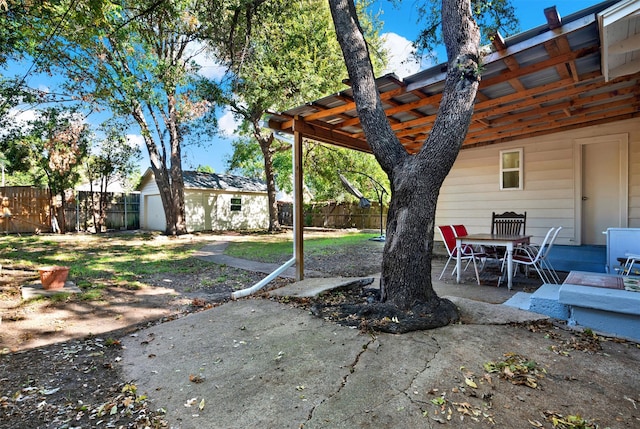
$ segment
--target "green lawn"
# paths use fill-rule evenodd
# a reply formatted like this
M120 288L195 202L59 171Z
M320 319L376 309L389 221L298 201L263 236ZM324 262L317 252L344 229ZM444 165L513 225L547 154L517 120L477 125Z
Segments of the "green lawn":
M8 268L35 270L40 266L61 265L70 267L69 275L84 293L77 298L92 300L99 299L104 288L113 285L129 288L145 287L140 281L146 275L164 273L197 273L210 267L209 263L191 257L194 251L205 245L208 241L174 239L163 237L151 240L148 236L131 234L99 235L68 235L5 236L0 242L0 264ZM231 256L263 262L283 262L291 258L293 253L293 242L287 235L262 235L247 241L230 243L225 253ZM308 237L304 242L305 256L332 254L338 249L361 245L362 241L377 236L371 233L338 233L334 235L318 238Z
M293 251L293 240L286 238L265 241L236 242L230 243L225 252L227 255L240 258L262 262L267 262L272 263L284 261L292 257ZM364 233L351 233L347 234L338 234L334 237L312 238L304 240L304 252L306 256L327 254L332 253L335 248L340 247L347 247L355 245L359 245L365 240L378 236L378 234Z
M102 280L107 278L127 287L137 287L137 279L144 274L170 272L191 272L198 269L206 263L189 257L193 252L203 244L177 240L167 240L160 243L147 241L138 236L127 235L47 236L32 236L5 236L0 242L0 264L23 269L36 269L41 266L62 265L70 267L69 277L73 277L79 287L88 292L91 288L100 289Z

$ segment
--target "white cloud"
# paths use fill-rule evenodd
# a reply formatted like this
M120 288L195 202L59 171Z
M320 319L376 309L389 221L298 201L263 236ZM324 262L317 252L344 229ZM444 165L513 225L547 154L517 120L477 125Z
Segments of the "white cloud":
M137 147L141 149L141 150L145 150L146 146L144 140L142 136L138 134L127 134L126 137L127 142L133 147Z
M222 135L228 137L232 137L235 133L236 129L239 127L240 123L235 117L231 111L227 109L225 109L223 114L218 118L218 128Z
M420 69L420 62L413 57L413 49L412 42L405 38L395 33L385 33L381 35L384 47L388 53L388 65L382 74L390 73L394 73L401 78L417 73Z
M12 117L16 123L22 123L24 124L28 122L32 121L36 119L36 110L32 109L28 109L24 110L17 108L13 108L8 111L8 116Z
M214 59L209 55L203 52L193 58L201 67L198 74L206 78L213 80L218 80L225 76L226 68L221 65Z
M199 75L212 80L218 80L225 76L226 70L215 58L203 45L197 42L194 42L189 46L187 54L193 56L193 60L200 66L198 73Z

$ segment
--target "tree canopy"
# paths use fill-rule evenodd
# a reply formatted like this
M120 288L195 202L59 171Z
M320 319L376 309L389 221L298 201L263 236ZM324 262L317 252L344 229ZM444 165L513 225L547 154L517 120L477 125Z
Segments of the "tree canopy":
M491 42L491 38L499 31L502 36L507 37L519 32L519 23L513 6L510 0L471 0L471 13L481 32L481 44L487 44ZM415 0L413 4L417 12L417 24L420 30L414 44L417 56L437 59L437 50L444 45L442 29L442 0ZM403 0L391 0L397 7Z
M221 98L243 122L240 131L243 137L234 141L234 151L230 166L247 174L263 176L268 186L270 214L270 231L279 229L277 222L276 187L285 190L290 189L291 165L290 144L263 127L262 122L269 111L277 111L338 90L343 84L336 76L346 76L346 71L334 31L327 3L323 0L307 0L298 2L287 2L273 1L253 24L250 39L238 47L236 39L210 37L210 44L218 57L224 59L229 68L229 83ZM380 51L380 42L377 36L379 23L365 13L369 1L359 2L359 8L367 34L370 38L376 67L381 67L385 57ZM307 153L315 152L330 153L315 144L307 144ZM323 180L316 170L309 170L317 185ZM348 160L355 157L344 150L343 154ZM327 186L318 186L319 190L324 191ZM257 163L258 158L262 158L262 166ZM333 172L334 179L337 174L335 168Z
M203 2L187 0L158 1L153 0L113 2L105 0L82 2L62 0L47 3L46 14L34 15L34 22L49 20L49 25L34 26L31 31L34 48L28 51L38 71L64 77L61 87L75 102L84 106L91 112L109 111L116 116L127 117L136 123L145 143L164 207L167 224L166 232L170 234L186 233L184 218L184 201L181 159L181 146L199 119L212 117L210 103L194 97L193 84L198 67L193 58L199 53L198 36L201 26L198 17Z

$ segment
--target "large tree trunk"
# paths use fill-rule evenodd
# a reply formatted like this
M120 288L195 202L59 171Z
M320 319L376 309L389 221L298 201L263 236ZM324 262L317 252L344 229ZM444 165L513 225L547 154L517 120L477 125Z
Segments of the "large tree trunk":
M478 55L479 31L471 16L469 0L443 0L442 12L444 37L447 50L449 67L442 100L434 126L421 151L413 157L407 153L396 137L387 119L377 90L367 47L358 23L353 0L329 0L339 42L342 48L353 90L358 113L367 140L376 158L389 177L391 185L391 200L388 213L386 239L382 270L382 300L403 311L419 308L432 314L427 327L443 326L455 319L455 309L451 303L443 302L432 289L431 270L436 204L441 185L452 166L460 149L469 125L479 78L479 60Z
M170 235L179 235L187 233L185 217L184 188L184 182L182 174L179 133L176 128L170 130L171 151L170 157L171 163L170 169L166 168L164 157L160 155L158 147L152 138L142 110L140 106L133 106L133 116L141 128L143 137L149 154L151 166L159 192L165 215L166 223L165 234Z
M264 160L265 176L267 186L269 223L268 232L278 232L282 229L278 219L278 210L276 194L275 176L273 166L273 152L272 148L274 137L272 132L265 136L262 134L260 125L258 121L252 121L254 129L254 136L258 142L262 151Z
M174 217L171 224L167 223L167 234L176 235L187 234L185 211L184 188L184 182L181 159L181 137L179 125L179 120L177 116L177 102L174 92L168 93L168 112L169 116L166 125L169 131L171 151L170 158L171 194L171 203Z

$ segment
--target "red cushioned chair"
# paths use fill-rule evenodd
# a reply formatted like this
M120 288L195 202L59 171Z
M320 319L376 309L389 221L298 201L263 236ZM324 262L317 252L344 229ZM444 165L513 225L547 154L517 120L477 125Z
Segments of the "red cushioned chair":
M457 259L456 235L456 231L453 226L449 225L437 226L442 237L449 256L449 257L440 275L439 279L441 279L448 266L452 259ZM472 246L466 245L462 247L461 255L461 259L468 262L464 269L468 268L469 263L473 262L477 281L480 285L479 273L477 265L477 260L482 263L483 259L487 256L483 253L476 253ZM466 236L466 228L462 225L457 225L458 229L460 232L464 231ZM453 268L452 275L456 273L456 267Z

